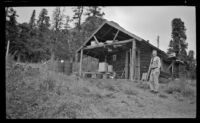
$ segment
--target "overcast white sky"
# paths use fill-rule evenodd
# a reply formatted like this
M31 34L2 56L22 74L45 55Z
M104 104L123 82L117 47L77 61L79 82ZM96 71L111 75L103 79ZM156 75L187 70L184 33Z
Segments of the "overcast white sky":
M185 23L187 39L186 42L188 42L188 50L194 50L195 54L195 58L196 56L196 8L192 6L154 6L156 7L150 6L116 6L117 7L112 6L108 6L103 8L102 7L102 11L106 13L105 14L104 18L110 21L114 21L124 28L128 31L146 40L149 40L152 45L157 46L157 42L156 39L159 34L160 38L160 49L166 52L168 47L169 42L171 38L171 23L172 19L177 18L181 18L181 20ZM46 8L48 11L49 16L52 17L52 13L55 8L56 7L14 7L14 8L19 16L16 20L20 23L25 22L29 22L31 14L34 9L36 10L36 16L37 18L42 8ZM69 15L71 18L73 14L71 7L65 7L65 15Z

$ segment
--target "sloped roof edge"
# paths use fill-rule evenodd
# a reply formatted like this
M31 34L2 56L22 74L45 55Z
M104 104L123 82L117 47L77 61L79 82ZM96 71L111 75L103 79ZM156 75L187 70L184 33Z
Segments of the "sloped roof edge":
M113 21L105 21L105 23L104 21L100 27L99 25L99 28L95 30L95 32L82 44L84 45L80 45L82 46L75 52L79 52L82 47L90 40L93 36L94 35L106 24L107 24L117 29L118 29L123 32L136 39L140 41L144 40L143 39L137 36L136 35L129 32L120 26L120 25Z
M95 30L89 38L87 38L87 40L82 44L80 48L75 51L78 52L79 52L81 48L83 48L86 43L88 43L88 42L101 28L106 24L107 24L117 29L118 29L123 32L129 35L129 36L134 38L138 40L139 41L144 41L145 42L152 47L160 51L165 54L167 54L165 52L151 44L147 42L143 39L138 36L136 36L136 35L131 33L123 28L117 23L113 21L106 21L102 23L99 27L99 28Z
M140 37L135 35L136 34L130 33L130 32L126 30L118 24L116 22L112 21L107 21L106 23L114 27L115 28L116 28L123 32L136 39L140 41L145 40L141 38Z

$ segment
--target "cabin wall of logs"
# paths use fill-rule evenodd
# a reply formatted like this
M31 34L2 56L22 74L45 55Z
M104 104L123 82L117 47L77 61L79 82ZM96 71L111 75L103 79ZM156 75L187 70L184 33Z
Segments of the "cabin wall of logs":
M149 66L151 58L152 51L151 47L147 46L149 45L144 45L138 44L138 46L137 46L140 51L140 65L141 63L140 68L140 75L142 75L142 73L147 73L148 71Z
M149 45L145 43L142 43L139 41L133 39L130 41L126 43L128 43L127 46L129 46L125 49L114 53L109 53L101 54L101 56L98 56L98 62L105 62L113 66L113 70L116 74L116 79L121 79L140 80L141 78L143 73L147 73L148 71L152 53L152 51L154 48ZM168 63L163 60L165 58L163 57L161 52L158 52L158 55L161 59L162 64L161 69L161 73L162 71L167 73L172 74L170 68L169 70L165 68L169 67L170 62ZM80 55L76 57L79 57L79 75L82 75L82 72L89 71L91 70L82 69L84 68L82 61L83 62L83 49L80 50ZM178 73L179 72L177 67L179 65L175 65L176 67L173 68L174 73ZM97 62L97 66L98 68L98 64Z

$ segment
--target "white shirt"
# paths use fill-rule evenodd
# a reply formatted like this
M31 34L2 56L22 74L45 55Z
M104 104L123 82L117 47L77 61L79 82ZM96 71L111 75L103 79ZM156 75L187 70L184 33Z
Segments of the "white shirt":
M161 62L159 57L157 56L153 57L151 60L151 65L150 63L151 67L152 68L160 68L161 66Z

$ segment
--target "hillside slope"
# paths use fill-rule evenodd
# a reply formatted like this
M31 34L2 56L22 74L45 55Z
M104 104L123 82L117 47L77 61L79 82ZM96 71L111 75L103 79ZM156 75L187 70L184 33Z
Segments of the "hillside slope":
M63 74L48 70L46 65L23 64L15 66L11 69L6 69L6 113L8 118L79 118L192 118L196 117L196 89L194 84L192 87L192 94L190 91L184 95L177 91L179 89L169 91L169 84L162 84L160 88L160 94L157 95L150 93L146 83L138 82L134 82L123 80L88 79L83 79L79 78L74 75L68 76Z

